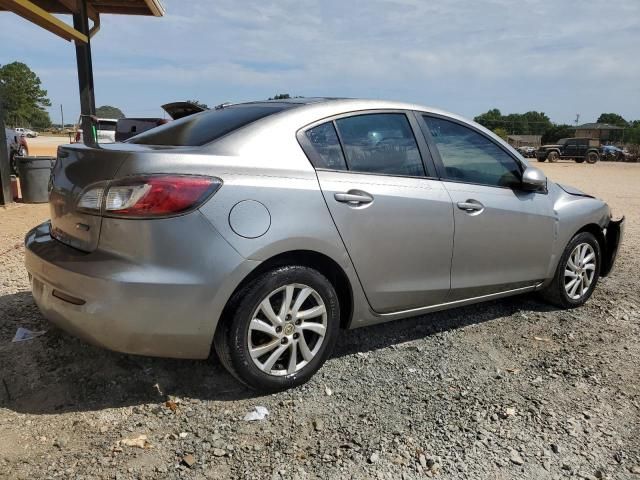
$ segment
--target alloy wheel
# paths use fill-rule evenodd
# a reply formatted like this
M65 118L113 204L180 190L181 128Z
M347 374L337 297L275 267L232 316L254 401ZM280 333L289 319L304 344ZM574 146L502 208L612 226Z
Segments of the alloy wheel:
M592 283L595 276L596 264L596 255L593 247L588 243L581 243L575 247L569 257L565 268L564 277L564 285L567 295L573 300L578 300L587 293Z
M250 356L255 366L265 373L276 376L290 375L301 370L314 358L322 346L327 328L327 311L321 296L312 288L306 285L297 283L283 286L273 291L264 298L254 312L249 323L248 332L248 347Z

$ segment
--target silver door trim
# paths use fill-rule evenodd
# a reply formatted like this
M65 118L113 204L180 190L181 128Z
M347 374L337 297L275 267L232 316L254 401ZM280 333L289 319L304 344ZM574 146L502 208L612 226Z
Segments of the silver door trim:
M540 282L533 285L503 291L454 301L450 302L446 302L434 305L387 313L375 313L376 316L386 321L399 317L415 316L416 315L472 304L500 298L522 293L533 291L542 286L543 282Z

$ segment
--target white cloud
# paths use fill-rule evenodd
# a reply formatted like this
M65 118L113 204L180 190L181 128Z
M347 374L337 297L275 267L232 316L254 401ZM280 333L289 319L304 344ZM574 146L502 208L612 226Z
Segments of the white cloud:
M506 111L545 110L556 121L571 121L577 111L590 121L602 111L617 111L630 118L640 118L640 94L637 79L640 75L636 52L640 39L640 3L636 0L594 0L589 2L544 0L502 0L429 2L422 0L385 0L355 1L321 0L237 1L232 0L183 2L166 0L167 16L161 19L105 16L93 46L97 102L114 104L131 114L149 114L168 99L199 98L209 103L233 100L263 98L277 92L395 98L435 105L470 116L495 106ZM0 63L20 58L40 73L55 103L63 102L77 108L73 47L4 13L0 17Z

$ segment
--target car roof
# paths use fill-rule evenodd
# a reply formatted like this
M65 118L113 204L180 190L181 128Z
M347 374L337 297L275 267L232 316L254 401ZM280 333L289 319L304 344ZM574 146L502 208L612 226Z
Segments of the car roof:
M288 132L297 131L313 124L319 123L331 117L346 114L356 114L362 111L389 110L405 110L429 113L439 115L471 126L481 131L501 144L526 165L526 160L510 145L505 142L493 132L473 121L458 115L437 108L411 103L388 100L329 97L300 97L288 99L240 103L226 106L221 108L241 107L245 105L264 105L283 104L288 106L281 111L259 120L241 129L233 135L216 141L213 148L229 146L233 150L232 144L240 146L255 139L258 146L263 141L269 143L278 143L274 138L279 132L285 135L281 141L286 141Z

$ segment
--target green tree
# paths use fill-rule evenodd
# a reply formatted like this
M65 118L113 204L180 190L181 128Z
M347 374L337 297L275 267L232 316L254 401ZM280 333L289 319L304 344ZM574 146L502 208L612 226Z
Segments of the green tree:
M509 134L526 135L541 135L552 126L552 122L544 112L530 111L523 114L515 113L504 115L497 109L492 109L474 118L475 121L492 130L500 127L506 130Z
M280 93L282 94L278 94L274 95L274 97L267 99L270 100L276 100L287 99L291 98L290 94L286 93Z
M488 129L493 130L498 127L504 126L504 120L502 115L499 109L492 109L484 113L475 117L474 121L482 125Z
M629 143L633 144L640 145L640 120L637 120L629 122L629 128L625 130L624 135L624 139L625 143Z
M535 135L541 135L553 125L549 117L543 112L531 111L522 114L523 121L526 125L526 131L522 134Z
M50 119L45 107L50 107L51 103L47 96L47 91L41 88L41 79L25 64L18 61L0 66L0 101L2 101L5 112L5 121L9 124L15 126L30 126L43 128L50 125Z
M100 118L117 119L125 118L125 115L119 108L107 105L97 107L96 112L96 116Z
M562 138L567 138L574 137L575 133L575 128L569 125L563 124L558 125L553 125L545 131L542 135L542 144L552 144L556 142Z
M49 115L47 111L37 109L39 110L34 110L33 114L30 119L29 123L32 128L39 129L45 129L51 127L51 121Z
M615 113L603 113L597 118L597 123L604 123L617 126L624 127L630 126L628 122L620 115Z
M509 134L508 133L506 129L501 127L498 127L494 129L493 132L504 140L506 141Z

